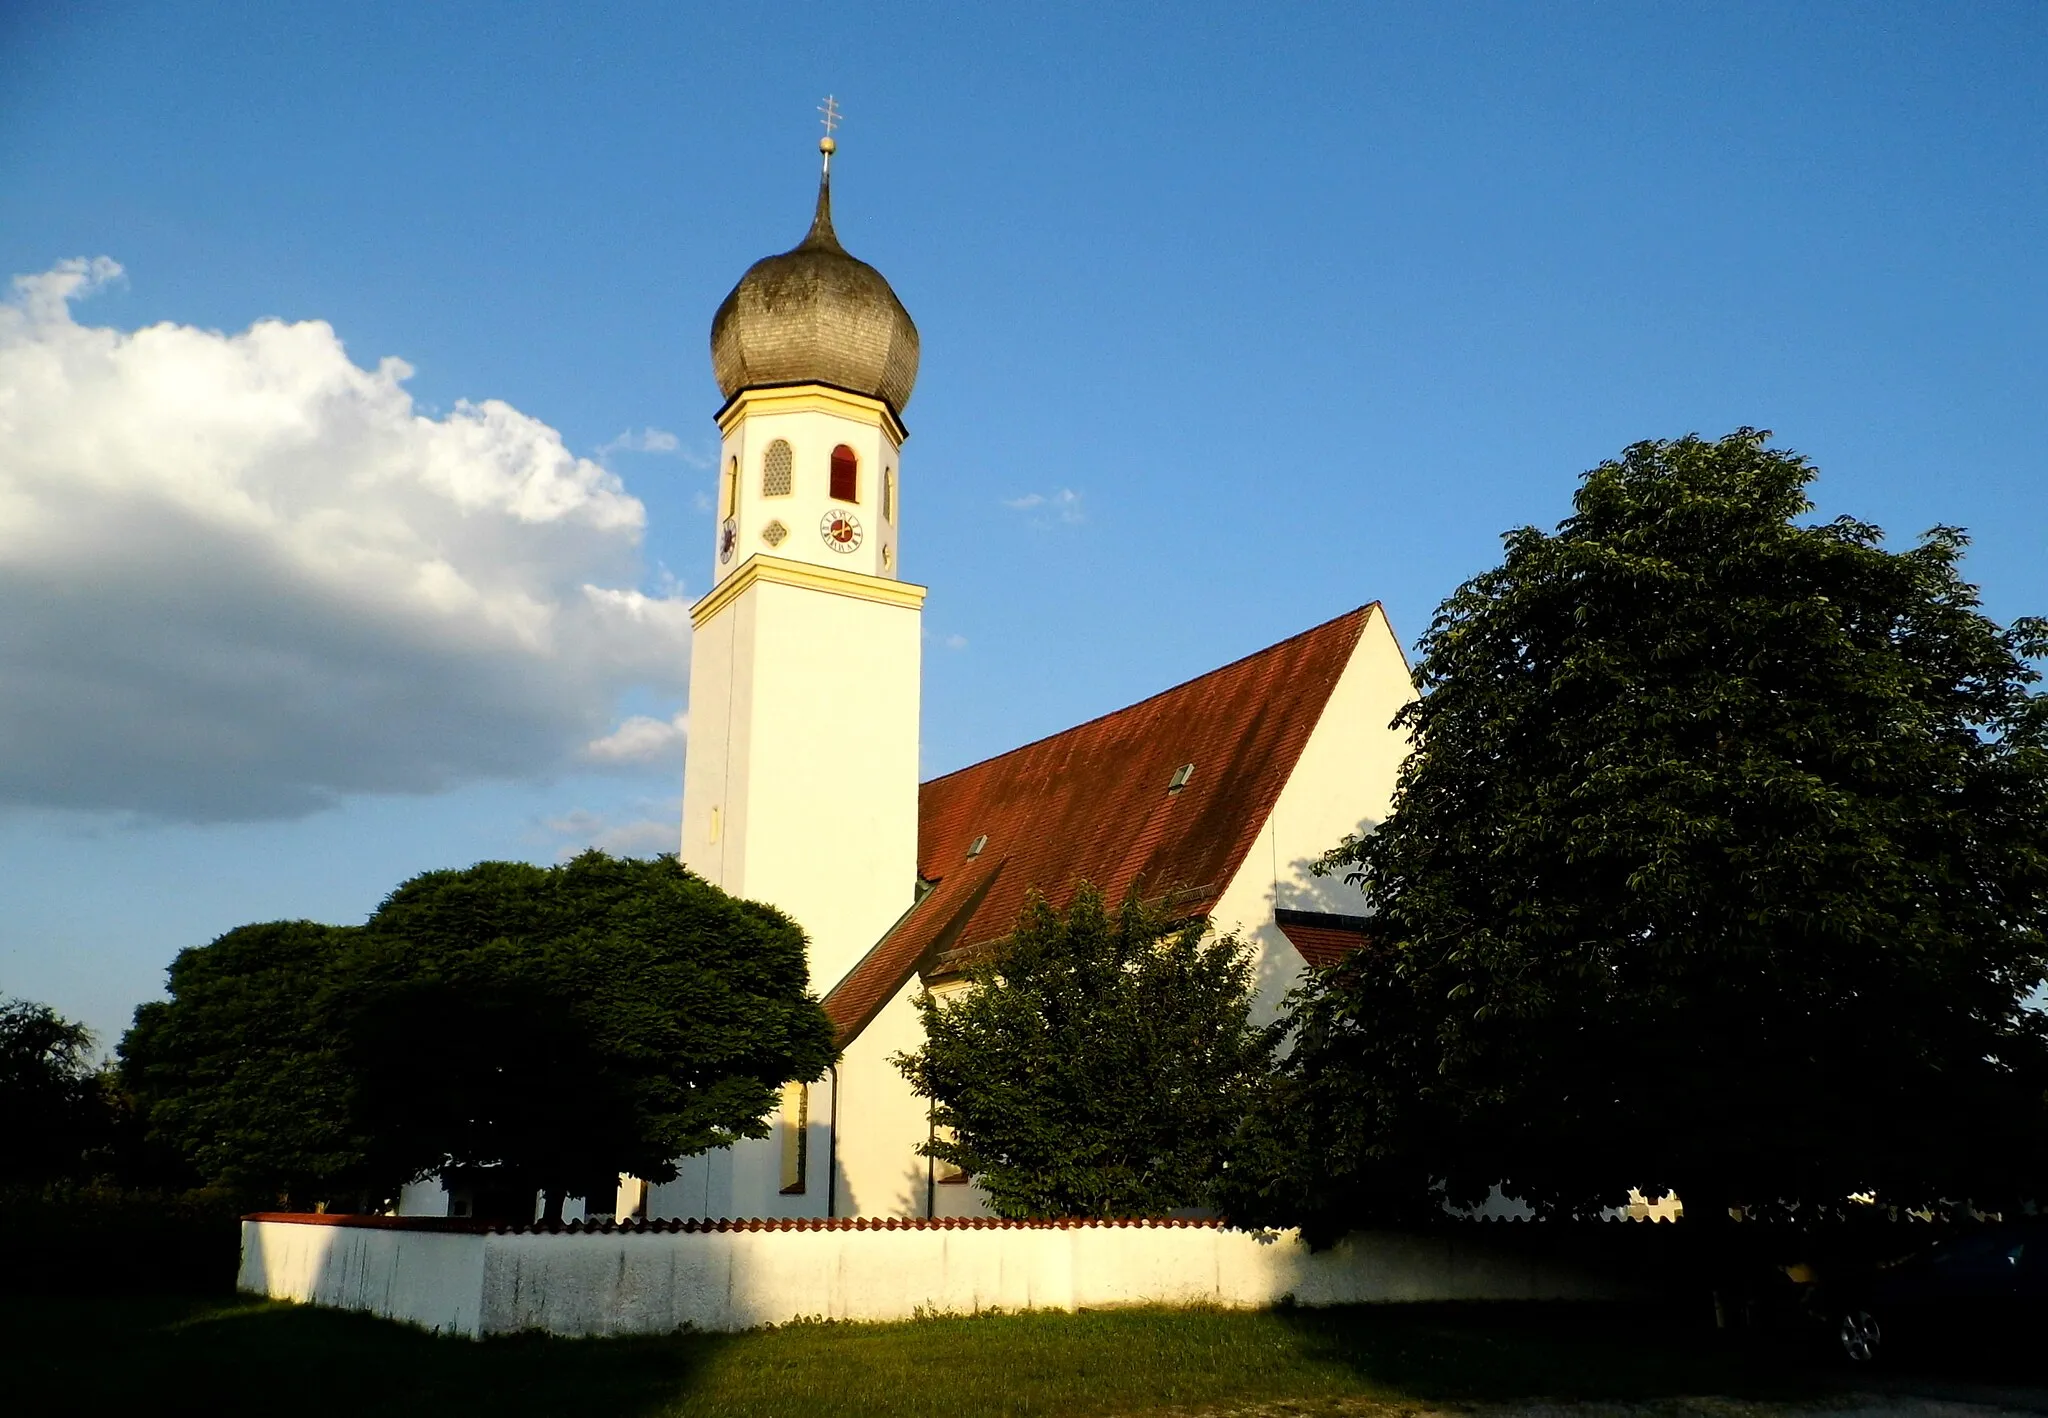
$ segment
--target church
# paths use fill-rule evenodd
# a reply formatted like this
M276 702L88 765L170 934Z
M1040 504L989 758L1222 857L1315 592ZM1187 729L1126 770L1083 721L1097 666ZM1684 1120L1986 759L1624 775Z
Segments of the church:
M923 1042L916 996L961 988L966 962L1006 936L1032 890L1062 907L1084 880L1115 902L1132 892L1181 916L1203 916L1254 945L1259 1014L1269 1020L1306 970L1330 964L1362 941L1364 900L1352 886L1310 870L1328 849L1385 818L1408 742L1389 722L1414 693L1404 655L1381 607L1369 603L1138 703L929 782L918 783L923 586L904 579L902 525L917 496L901 460L920 351L917 327L885 278L843 249L832 223L829 134L813 221L798 246L750 266L713 317L710 346L723 401L712 588L695 603L680 861L731 894L777 906L807 932L810 979L835 1027L840 1059L819 1082L788 1084L769 1136L683 1159L667 1184L624 1179L616 1198L571 1199L565 1219L607 1212L648 1218L926 1218L988 1214L978 1187L917 1152L932 1134L929 1108L890 1060ZM467 1214L465 1199L431 1178L406 1188L399 1214Z
M618 1200L646 1217L925 1217L985 1214L976 1185L918 1154L931 1129L928 1109L889 1059L922 1042L915 995L957 988L965 959L1006 935L1032 889L1061 905L1083 879L1116 901L1132 890L1181 914L1202 914L1255 944L1260 1008L1269 1018L1306 969L1329 963L1360 941L1362 900L1353 888L1309 869L1327 848L1384 818L1407 742L1389 723L1413 692L1404 655L1382 609L1369 604L1119 711L922 784L918 783L923 587L906 578L918 482L902 461L921 347L914 322L883 275L844 250L832 222L829 135L813 221L797 247L754 263L715 312L709 345L723 403L712 586L695 605L681 847L682 863L730 893L778 906L808 933L811 979L836 1029L840 1060L819 1082L789 1085L770 1136L681 1161L679 1177Z

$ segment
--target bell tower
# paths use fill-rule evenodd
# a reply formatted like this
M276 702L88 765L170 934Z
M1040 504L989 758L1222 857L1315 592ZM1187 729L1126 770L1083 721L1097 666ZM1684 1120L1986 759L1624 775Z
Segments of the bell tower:
M830 178L835 114L828 113L818 198L811 228L797 247L752 265L714 315L710 346L723 403L712 590L695 605L681 851L683 864L735 895L775 905L811 937L811 986L820 995L830 989L912 904L915 892L922 607L925 589L899 579L900 453L908 434L901 417L917 376L917 329L883 276L843 250L832 225Z

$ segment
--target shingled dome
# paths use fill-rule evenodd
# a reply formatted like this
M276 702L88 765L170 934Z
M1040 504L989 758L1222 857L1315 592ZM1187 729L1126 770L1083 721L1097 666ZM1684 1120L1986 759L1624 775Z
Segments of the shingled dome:
M881 273L845 252L832 228L828 174L821 182L814 222L804 240L790 251L762 259L751 266L715 313L711 333L713 369L723 394L728 399L744 388L816 382L879 398L900 415L910 398L919 362L919 335L909 315Z

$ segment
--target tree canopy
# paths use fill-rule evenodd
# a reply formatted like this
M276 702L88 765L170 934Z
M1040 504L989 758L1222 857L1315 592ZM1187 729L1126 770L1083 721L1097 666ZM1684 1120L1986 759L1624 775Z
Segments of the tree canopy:
M109 1139L112 1117L107 1087L93 1056L93 1036L85 1027L56 1013L48 1006L20 999L0 999L0 1183L41 1183L80 1175L88 1153Z
M208 1184L257 1195L310 1200L395 1189L396 1182L378 1178L367 1121L357 1113L355 1086L331 1012L334 995L345 983L348 951L360 932L301 920L239 926L207 945L180 951L168 971L168 1000L142 1004L119 1047L122 1077L144 1111L150 1137L181 1155Z
M967 974L961 991L917 1000L927 1038L921 1049L896 1059L918 1095L932 1100L934 1135L925 1154L972 1174L998 1215L1012 1218L1153 1216L1210 1205L1240 1129L1269 1077L1278 1031L1251 1023L1254 982L1249 948L1233 936L1216 937L1205 920L1172 921L1131 899L1112 915L1095 889L1083 885L1063 914L1034 895L1009 938Z
M487 1169L498 1191L546 1191L549 1209L622 1171L658 1181L674 1176L674 1159L747 1136L762 1136L782 1083L820 1076L833 1054L828 1020L808 990L803 932L772 908L733 899L667 858L633 862L590 852L554 869L500 862L418 876L396 890L362 928L291 923L246 927L181 955L171 970L171 1000L143 1008L123 1048L124 1068L145 1100L151 1120L213 1179L300 1198L389 1197L406 1179L432 1172Z
M1307 987L1284 1092L1297 1173L1237 1202L1244 1215L1331 1227L1357 1216L1480 1197L1495 1183L1546 1211L1581 1213L1619 1201L1628 1187L1677 1190L1692 1215L1738 1206L1838 1208L1854 1192L1901 1204L2007 1197L2042 1182L2048 1038L2029 998L2043 983L2048 937L2048 715L2028 663L2048 649L2042 621L1991 622L1959 572L1963 533L1938 527L1906 551L1887 550L1878 528L1849 518L1803 525L1812 466L1746 429L1725 439L1639 443L1588 473L1557 532L1513 531L1502 564L1458 588L1423 637L1416 679L1424 694L1401 718L1415 740L1386 823L1333 853L1330 865L1361 880L1378 920L1373 945Z

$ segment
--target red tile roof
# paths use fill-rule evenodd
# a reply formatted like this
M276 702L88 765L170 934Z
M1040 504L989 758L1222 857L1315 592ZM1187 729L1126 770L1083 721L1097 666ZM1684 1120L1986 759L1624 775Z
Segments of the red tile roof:
M934 886L825 998L842 1045L856 1036L917 970L949 952L986 945L1007 935L1031 888L1062 904L1078 881L1092 882L1114 903L1136 887L1144 897L1192 914L1210 910L1239 867L1273 807L1376 607L1368 605L1142 702L922 785L920 795L919 874ZM1178 792L1168 791L1177 768L1192 763L1192 775ZM986 836L979 854L968 857L972 843Z
M1316 913L1283 909L1276 913L1279 928L1312 968L1321 969L1334 964L1345 955L1367 943L1367 921L1362 917Z

